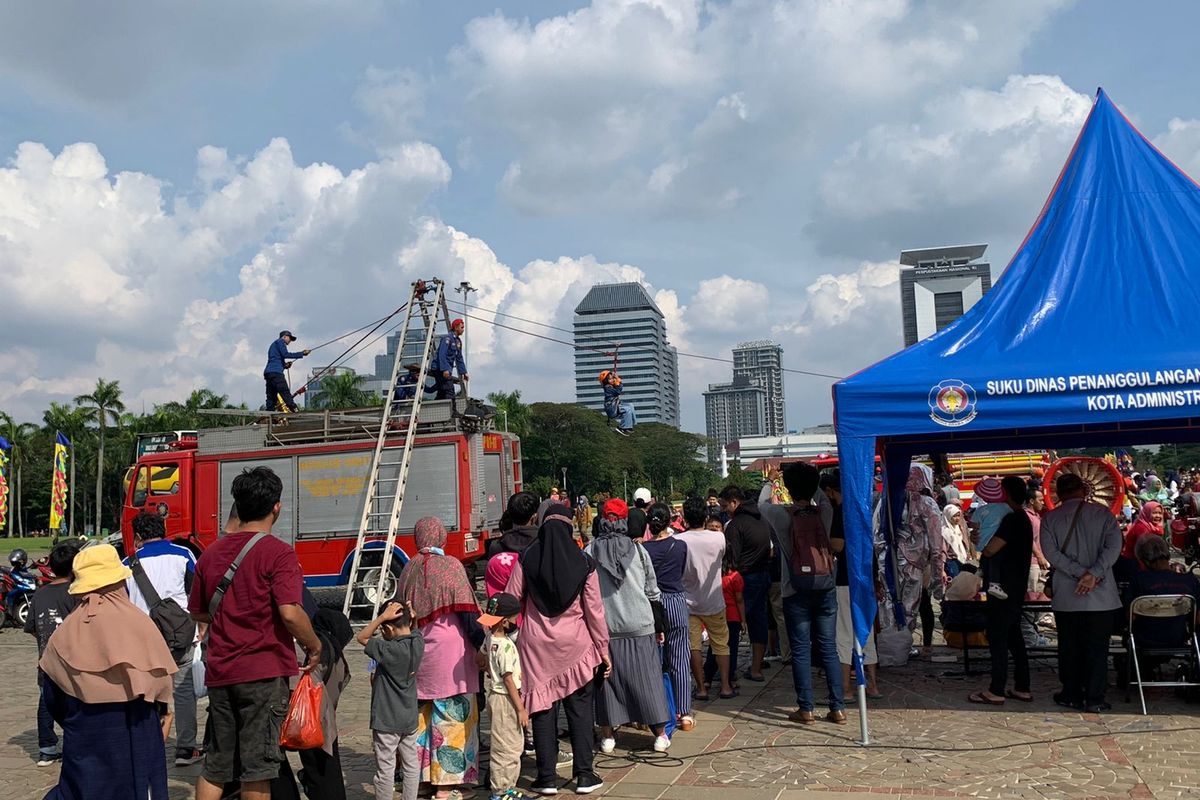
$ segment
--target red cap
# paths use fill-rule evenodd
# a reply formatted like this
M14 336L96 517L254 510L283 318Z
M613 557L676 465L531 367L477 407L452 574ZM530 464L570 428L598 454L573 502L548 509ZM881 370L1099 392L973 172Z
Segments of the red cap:
M451 323L451 328L461 327L465 327L465 321L461 318L455 318Z
M610 519L627 519L629 511L627 503L623 500L618 498L614 498L606 502L603 508L603 516Z

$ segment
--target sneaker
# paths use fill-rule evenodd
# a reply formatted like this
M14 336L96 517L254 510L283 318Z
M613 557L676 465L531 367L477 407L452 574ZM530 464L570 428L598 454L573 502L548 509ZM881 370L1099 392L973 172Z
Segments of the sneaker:
M204 750L197 748L190 749L177 749L174 763L175 767L191 766L204 759Z
M665 735L658 735L655 740L653 747L655 752L664 753L668 751L672 740Z
M525 756L531 756L531 757L536 755L536 749L534 744L531 739L526 739L524 743L524 752L523 750Z
M595 773L581 773L576 779L576 785L575 794L589 794L599 789L603 786L603 782Z
M569 748L560 748L557 753L556 764L558 766L563 766L573 764L573 751Z
M540 784L535 781L530 787L530 791L538 795L549 796L557 795L558 789L554 783L546 784Z
M50 766L61 761L63 756L59 753L55 752L56 753L39 753L38 759L35 766L42 767Z
M615 751L615 739L611 737L606 737L601 739L600 746L599 748L602 754L609 755Z
M999 600L1008 600L1008 593L997 583L990 583L986 594Z

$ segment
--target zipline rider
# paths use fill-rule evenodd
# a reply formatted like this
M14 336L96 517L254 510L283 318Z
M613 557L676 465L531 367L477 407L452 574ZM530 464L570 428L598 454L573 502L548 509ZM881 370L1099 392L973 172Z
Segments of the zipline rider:
M277 409L277 399L291 412L298 411L293 396L285 376L285 370L289 365L287 361L303 358L311 352L307 349L297 353L290 352L287 347L297 339L289 330L283 330L269 348L267 363L264 369L264 375L266 394L266 407L268 411Z

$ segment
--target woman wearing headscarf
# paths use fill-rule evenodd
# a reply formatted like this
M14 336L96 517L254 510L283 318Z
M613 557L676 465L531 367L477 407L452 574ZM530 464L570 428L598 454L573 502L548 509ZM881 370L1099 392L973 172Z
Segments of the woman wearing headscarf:
M906 486L907 501L904 513L904 524L897 532L897 547L899 574L899 592L904 605L910 631L915 630L918 614L922 625L923 653L927 658L931 650L934 622L930 588L940 593L944 585L944 565L946 549L942 535L943 513L933 499L934 488L932 471L927 465L913 463Z
M441 520L428 516L417 521L414 536L418 553L407 563L399 579L398 598L413 607L415 622L425 640L424 657L417 673L418 721L418 758L422 780L436 787L435 797L443 800L461 794L457 787L475 783L478 777L478 708L479 672L474 656L483 642L483 631L478 624L479 607L462 563L443 552L448 533Z
M959 506L952 504L947 504L943 510L943 522L941 530L947 555L945 569L947 577L952 580L960 571L962 565L968 561L969 557L963 530L963 513Z
M576 782L576 793L588 794L604 785L593 770L594 680L598 671L606 677L611 673L608 631L594 562L579 549L573 537L573 519L567 506L550 506L539 528L538 539L523 551L505 590L521 602L523 618L517 645L522 667L522 697L531 718L538 774L531 787L535 793L550 794L557 793L556 762L558 753L557 718L560 704L565 712L573 750L573 777Z
M1163 507L1159 502L1149 501L1144 503L1136 519L1125 532L1121 557L1133 560L1136 556L1135 548L1138 540L1143 536L1151 534L1163 536L1165 515Z
M670 715L663 684L654 605L662 602L652 562L641 543L629 538L627 520L629 510L624 500L614 499L605 503L599 536L584 550L595 560L610 638L609 648L613 664L612 675L604 682L597 700L597 720L601 735L601 753L611 753L615 747L614 729L622 724L639 723L649 726L655 735L654 750L663 753L671 746L664 729Z
M681 730L691 731L696 723L691 713L692 687L689 635L689 613L683 585L683 574L687 560L687 544L673 536L671 507L664 503L656 503L649 508L647 516L651 539L642 545L652 561L658 587L661 593L665 624L664 669L670 675L676 712L679 717Z
M1144 504L1149 502L1166 503L1170 501L1170 496L1168 492L1165 488L1161 479L1156 475L1152 474L1148 474L1142 491L1140 492L1139 497Z
M74 560L69 592L79 603L50 638L39 665L45 676L42 689L48 710L63 729L63 760L58 784L46 795L46 800L168 800L164 739L171 723L168 709L173 693L173 675L178 669L164 640L151 618L131 603L124 586L131 574L111 545L101 544L82 549Z

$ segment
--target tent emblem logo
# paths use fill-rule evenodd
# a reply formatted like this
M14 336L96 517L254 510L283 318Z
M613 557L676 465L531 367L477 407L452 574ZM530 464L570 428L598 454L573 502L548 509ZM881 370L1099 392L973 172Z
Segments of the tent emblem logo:
M976 393L972 386L960 380L944 380L934 386L928 396L928 404L931 412L930 417L934 422L947 427L960 427L972 421L976 415Z

